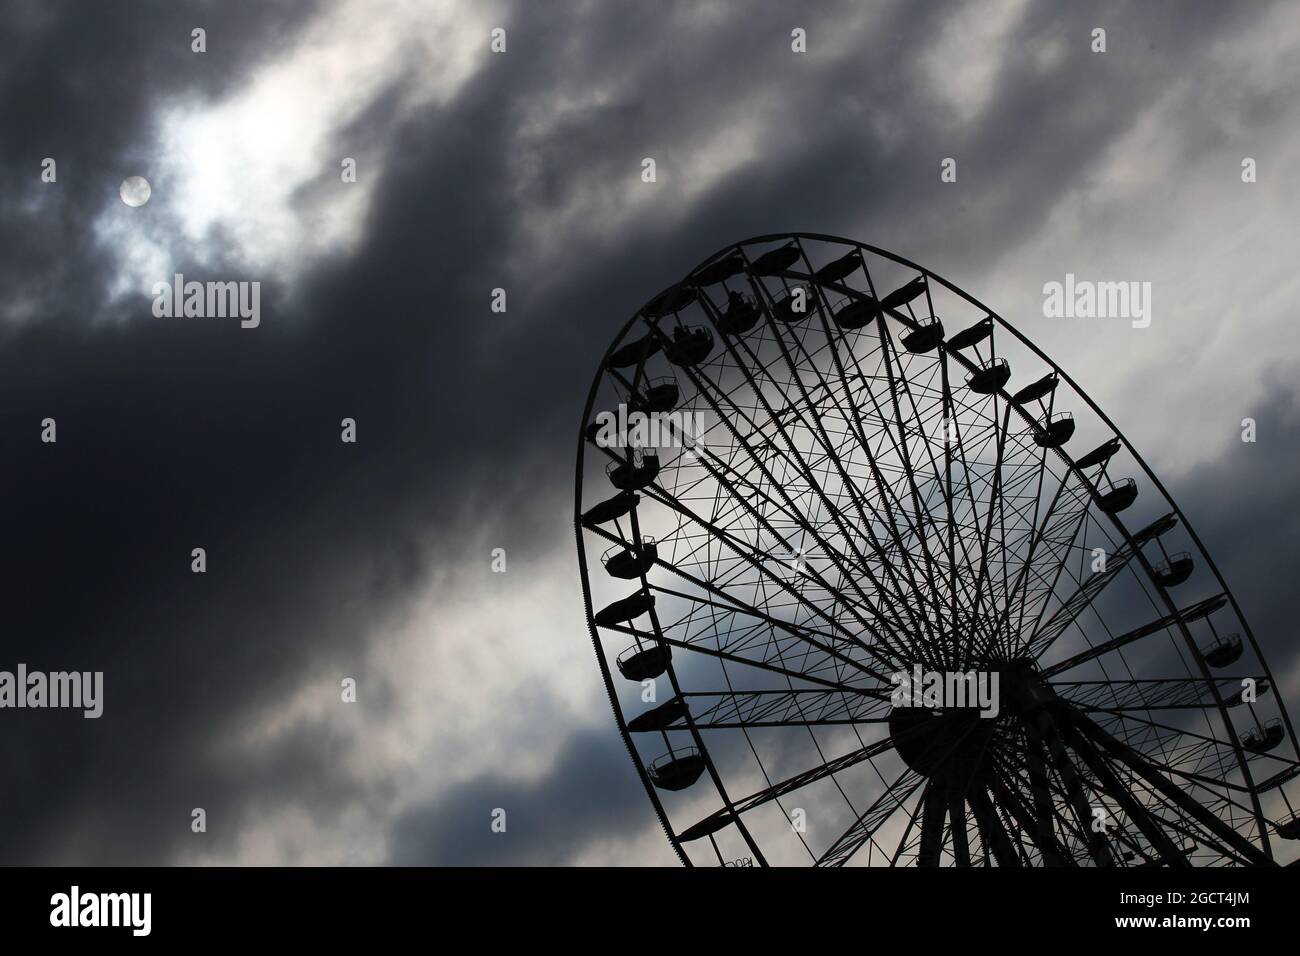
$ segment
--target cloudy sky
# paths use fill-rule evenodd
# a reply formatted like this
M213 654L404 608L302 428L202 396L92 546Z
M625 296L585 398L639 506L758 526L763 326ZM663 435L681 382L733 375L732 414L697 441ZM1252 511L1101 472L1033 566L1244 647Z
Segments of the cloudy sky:
M675 860L617 735L584 620L571 523L573 456L587 386L612 335L647 298L721 246L752 235L799 230L851 236L923 263L997 309L1058 361L1124 430L1191 518L1240 600L1290 702L1300 700L1300 643L1290 611L1300 532L1295 490L1300 471L1300 278L1300 13L1285 3L646 2L373 0L65 3L13 0L0 24L0 507L4 560L0 666L105 672L103 719L55 711L0 714L2 863L667 864ZM1043 285L1066 276L1152 282L1152 324L1043 318ZM190 278L261 281L261 324L154 317L151 287L179 272ZM134 174L153 185L147 206L126 207L117 187ZM489 833L494 807L509 810L508 835ZM208 572L190 573L192 548L207 549ZM342 418L357 421L357 443L339 442ZM57 444L40 442L42 419L57 420ZM342 678L357 680L357 703L340 702ZM1258 421L1258 442L1240 441L1242 418ZM492 549L505 548L508 572L491 572ZM206 809L207 833L190 831L194 807ZM507 312L491 311L492 289L507 289ZM1107 52L1091 52L1093 28L1106 28ZM494 27L506 29L506 53L489 50ZM657 183L641 182L644 157L656 159ZM957 159L957 182L939 181L947 157ZM792 29L806 30L807 52L791 51ZM1243 158L1256 160L1257 182L1242 182ZM195 27L206 30L206 53L191 50ZM57 181L42 181L43 159L56 160Z

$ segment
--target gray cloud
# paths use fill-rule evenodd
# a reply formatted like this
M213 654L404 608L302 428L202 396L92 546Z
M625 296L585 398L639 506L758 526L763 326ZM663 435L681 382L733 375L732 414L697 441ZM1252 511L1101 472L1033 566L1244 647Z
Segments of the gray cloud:
M4 862L148 863L194 856L188 810L203 805L215 823L203 850L222 858L314 860L352 832L381 834L371 852L401 863L568 862L626 834L629 849L659 830L609 718L581 620L570 533L564 528L579 410L594 364L618 326L645 298L716 248L752 233L808 228L879 242L959 280L996 307L1002 288L1034 295L1043 278L1015 261L1054 232L1053 214L1070 195L1089 194L1113 147L1154 115L1173 123L1187 157L1233 137L1220 106L1260 139L1294 113L1293 100L1220 67L1220 46L1259 27L1270 8L1242 4L1075 7L1032 3L983 42L964 35L927 59L955 21L949 4L818 4L794 20L784 4L521 4L501 10L511 52L478 62L450 98L409 99L426 62L410 54L354 114L327 126L319 167L292 195L293 212L308 222L335 197L338 157L358 155L371 190L354 221L355 247L293 256L293 279L267 273L268 316L259 330L151 321L143 293L106 304L122 252L93 241L92 224L123 176L149 165L161 104L187 98L199 117L237 95L261 68L289 56L331 4L135 4L128 14L95 5L27 6L0 31L0 122L21 137L3 159L0 280L23 321L6 324L0 351L0 448L8 464L0 507L11 564L4 660L107 672L107 715L99 723L31 713L0 720L0 759L23 772L4 792ZM477 603L457 609L455 634L431 611L430 639L459 649L469 627L546 642L585 661L567 711L536 696L478 701L460 723L440 723L378 763L361 760L379 726L401 727L440 676L409 686L389 657L390 624L432 592L450 609L461 581ZM1295 549L1285 515L1297 466L1294 441L1265 438L1170 484L1234 584L1276 668L1294 668L1283 577ZM185 271L257 277L231 221L217 219L213 256L178 235L171 252ZM245 745L315 685L333 690L340 674L357 674L366 692L364 717L305 707L263 744ZM493 750L499 763L463 779L450 767L418 770L428 735L452 748ZM281 813L312 820L294 851L251 847L249 835ZM1265 436L1296 429L1293 388L1278 386L1259 407ZM508 541L511 589L469 571L493 541ZM1127 220L1091 239L1143 260L1148 237ZM1087 389L1104 365L1075 366L1057 329L1050 351ZM1112 42L1103 68L1086 49L1088 30L1104 21ZM566 607L565 628L532 611L538 588ZM962 191L938 188L938 160L959 155ZM642 156L659 160L658 193L645 197L636 177ZM510 840L487 832L488 808L512 807ZM203 20L213 53L190 54L188 29ZM787 53L791 26L809 29L806 60ZM515 705L551 718L529 734L519 729ZM58 187L36 181L43 156L59 158ZM44 416L59 419L58 446L35 442ZM496 665L525 688L535 676L505 656ZM147 209L160 229L173 213L162 190ZM189 574L189 549L208 548L209 574ZM342 416L358 419L360 444L338 443ZM507 315L487 311L491 288L509 288ZM1208 76L1201 97L1167 97ZM1158 408L1129 430L1137 442Z
M583 731L568 739L547 774L537 781L519 782L496 773L450 789L428 807L417 807L396 821L393 829L391 862L397 865L423 865L433 860L446 865L561 865L571 862L576 854L603 841L623 841L638 829L658 825L635 774L627 772L628 755L617 735L602 730ZM672 859L665 840L664 851L649 859L628 858L627 862L640 865L663 864ZM498 808L506 810L504 833L491 831L492 812Z

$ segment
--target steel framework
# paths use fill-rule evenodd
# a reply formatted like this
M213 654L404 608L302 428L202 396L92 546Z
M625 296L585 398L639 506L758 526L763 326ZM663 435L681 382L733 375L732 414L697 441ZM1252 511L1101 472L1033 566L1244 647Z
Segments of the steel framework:
M611 343L589 392L578 450L575 519L583 592L598 659L620 730L672 845L685 863L940 865L1250 865L1274 863L1278 839L1300 836L1285 787L1300 771L1300 746L1256 640L1208 553L1155 475L1105 414L1027 338L971 296L915 263L870 246L825 235L791 234L750 239L722 249L645 305ZM904 707L894 694L900 673L977 673L997 682L997 716L951 705Z

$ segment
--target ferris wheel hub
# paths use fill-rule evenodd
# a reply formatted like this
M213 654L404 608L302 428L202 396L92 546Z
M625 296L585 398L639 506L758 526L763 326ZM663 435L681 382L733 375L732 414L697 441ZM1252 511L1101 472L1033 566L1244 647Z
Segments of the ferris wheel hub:
M909 705L895 706L888 716L889 730L900 756L910 768L933 780L956 783L964 787L984 780L992 771L1003 741L1016 738L1027 721L1034 719L1043 707L1059 705L1060 699L1040 676L1031 660L1000 662L988 670L953 674L959 681L963 677L970 681L976 676L992 693L992 699L968 700L961 705L936 707Z
M935 710L911 707L896 707L889 715L888 726L899 755L911 769L933 780L956 782L983 779L991 772L995 727L1002 717L992 719L981 717L977 708L945 708Z

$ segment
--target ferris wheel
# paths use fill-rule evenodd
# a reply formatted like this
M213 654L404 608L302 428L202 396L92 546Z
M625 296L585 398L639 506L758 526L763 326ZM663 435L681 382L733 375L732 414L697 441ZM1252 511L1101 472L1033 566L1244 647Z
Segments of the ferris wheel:
M758 237L724 248L648 302L615 337L596 374L582 419L575 504L580 574L592 638L620 731L668 837L683 862L702 865L1261 865L1290 859L1284 842L1300 838L1287 787L1300 772L1300 748L1269 669L1235 599L1178 506L1118 429L1058 366L1001 317L931 271L875 247L824 235L791 234ZM979 684L991 697L956 701L941 691Z

